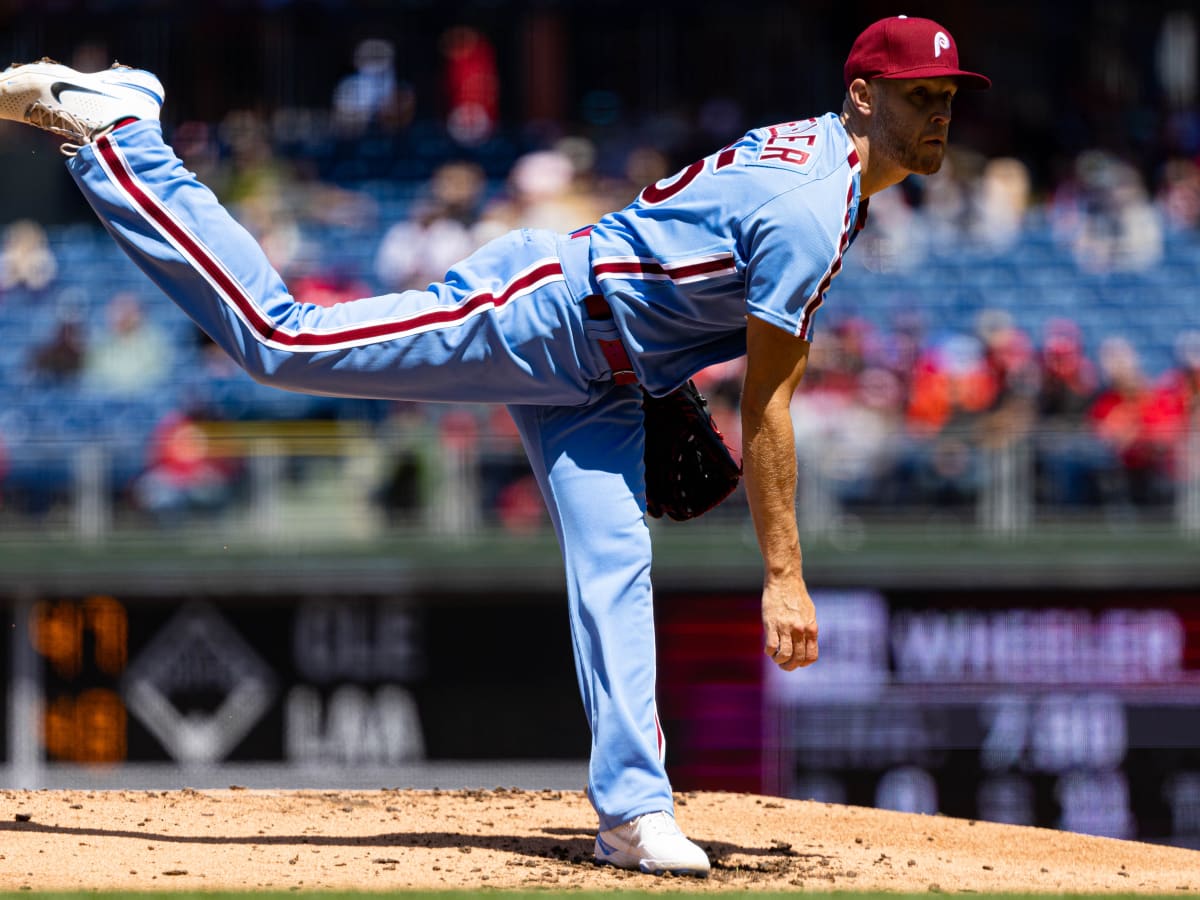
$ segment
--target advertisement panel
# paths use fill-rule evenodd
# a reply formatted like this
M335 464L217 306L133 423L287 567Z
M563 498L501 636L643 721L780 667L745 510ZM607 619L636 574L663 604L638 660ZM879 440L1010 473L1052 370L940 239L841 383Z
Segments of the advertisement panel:
M437 759L577 759L587 755L588 739L571 660L565 609L541 602L416 604L372 597L207 599L105 597L37 600L28 629L39 661L44 707L41 747L45 761L96 764L173 762L194 767L259 761L311 767L383 766Z

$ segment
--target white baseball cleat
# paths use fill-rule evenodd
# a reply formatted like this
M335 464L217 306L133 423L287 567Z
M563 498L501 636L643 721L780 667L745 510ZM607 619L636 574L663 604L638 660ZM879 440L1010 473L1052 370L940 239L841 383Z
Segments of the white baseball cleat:
M64 144L63 151L70 154L124 119L158 119L165 93L159 79L150 72L116 64L104 71L87 74L45 58L39 62L12 65L0 74L0 119L24 122L67 138L73 143Z
M598 863L654 874L668 873L701 877L707 877L710 871L710 862L705 852L682 833L672 815L666 812L654 812L636 818L612 829L599 832L596 838L594 856Z

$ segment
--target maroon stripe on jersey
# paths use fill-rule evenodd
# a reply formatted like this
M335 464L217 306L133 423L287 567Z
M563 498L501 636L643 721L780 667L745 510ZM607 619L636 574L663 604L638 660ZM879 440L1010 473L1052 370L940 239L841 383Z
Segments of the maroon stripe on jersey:
M801 339L808 339L813 316L823 303L825 294L834 278L841 270L843 255L849 244L851 235L850 227L851 207L854 197L853 174L846 197L846 210L836 255L813 298L806 305L797 334ZM847 157L852 170L858 164L858 157L855 150L851 149Z
M593 266L594 275L609 274L635 274L663 275L667 273L662 265L654 262L647 262L637 260L617 261L599 263Z
M126 166L115 145L105 135L96 141L97 148L120 185L134 201L140 210L181 246L198 266L218 287L221 294L245 316L254 331L264 339L287 346L317 348L359 341L373 342L397 338L415 331L457 324L485 306L501 307L515 295L544 279L562 276L561 263L552 259L507 283L499 293L484 292L472 295L458 305L429 310L403 318L326 332L290 332L281 329L264 316L241 284L228 273L207 247L193 237L158 200L140 185Z
M656 262L636 260L600 262L593 267L594 274L666 275L672 279L680 279L724 271L733 265L733 255L729 254L718 258L682 265L668 267Z
M718 272L729 269L733 264L733 256L731 254L718 258L670 268L667 273L674 279L680 279Z

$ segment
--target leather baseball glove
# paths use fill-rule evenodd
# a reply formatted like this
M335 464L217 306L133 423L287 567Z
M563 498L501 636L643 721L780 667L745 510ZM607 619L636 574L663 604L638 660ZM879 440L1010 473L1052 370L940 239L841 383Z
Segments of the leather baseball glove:
M656 398L643 391L645 441L644 456L648 515L657 518L667 516L679 522L697 517L719 504L737 488L742 472L708 410L706 401L693 382L689 382L664 397Z

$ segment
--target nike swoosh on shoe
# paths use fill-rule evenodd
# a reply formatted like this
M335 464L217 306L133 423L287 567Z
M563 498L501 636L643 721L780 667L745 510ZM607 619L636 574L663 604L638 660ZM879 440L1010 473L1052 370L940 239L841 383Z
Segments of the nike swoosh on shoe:
M89 88L67 82L56 82L51 85L50 90L51 94L55 101L61 103L61 99L60 95L64 92L69 91L83 93L88 93L108 97L112 99L118 99L110 94Z
M605 856L609 856L616 852L616 848L607 844L598 834L595 841Z

